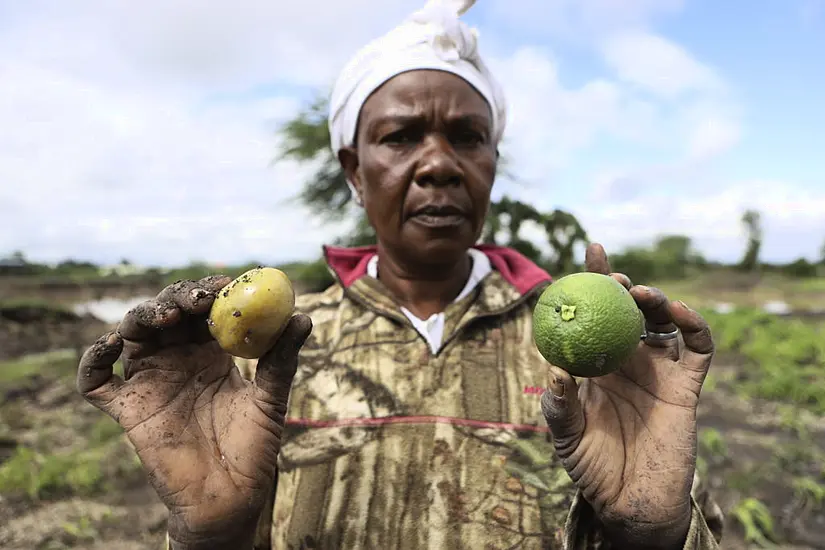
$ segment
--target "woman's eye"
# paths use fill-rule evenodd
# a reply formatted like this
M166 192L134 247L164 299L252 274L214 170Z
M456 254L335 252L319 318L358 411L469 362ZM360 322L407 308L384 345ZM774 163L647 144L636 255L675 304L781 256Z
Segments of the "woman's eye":
M403 131L399 131L389 134L382 139L382 142L388 144L408 144L416 142L416 137L413 132L405 130Z
M456 135L454 139L455 143L463 145L478 145L483 143L484 139L481 134L476 132L469 131L467 132L462 132Z

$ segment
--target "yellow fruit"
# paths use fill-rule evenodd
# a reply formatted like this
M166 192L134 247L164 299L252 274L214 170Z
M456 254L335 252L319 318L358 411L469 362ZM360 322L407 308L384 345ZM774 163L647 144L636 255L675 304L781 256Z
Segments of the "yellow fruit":
M565 370L574 376L585 377L598 377L614 372L627 361L638 347L644 327L643 316L629 292L613 278L600 274L584 272L566 276L553 283L542 293L534 310L533 323L533 337L539 351L548 362Z
M210 311L207 323L211 334L222 348L228 353L237 357L252 359L258 359L272 347L294 312L295 294L291 283L286 275L278 269L266 267L260 267L248 271L230 283L219 292Z

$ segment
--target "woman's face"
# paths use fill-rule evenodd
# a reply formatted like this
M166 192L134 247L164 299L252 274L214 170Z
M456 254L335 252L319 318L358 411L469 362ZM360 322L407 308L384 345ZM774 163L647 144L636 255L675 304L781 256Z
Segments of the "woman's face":
M367 100L360 113L356 149L341 151L341 162L359 194L382 247L405 261L420 264L445 264L459 259L479 238L487 212L497 164L497 151L492 139L492 115L487 102L470 84L455 75L440 71L422 70L403 73L388 81Z

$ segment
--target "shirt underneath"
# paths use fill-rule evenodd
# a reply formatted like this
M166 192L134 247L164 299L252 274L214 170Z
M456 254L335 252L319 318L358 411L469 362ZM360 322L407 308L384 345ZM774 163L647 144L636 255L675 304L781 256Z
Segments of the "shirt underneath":
M443 340L445 317L444 312L435 313L427 319L420 319L404 306L400 309L410 321L419 334L424 337L433 353L438 353ZM458 302L472 292L481 281L493 270L489 258L479 250L472 248L467 251L472 261L471 273L463 289L453 301L453 303ZM367 269L367 275L378 279L378 255L373 255L368 262Z

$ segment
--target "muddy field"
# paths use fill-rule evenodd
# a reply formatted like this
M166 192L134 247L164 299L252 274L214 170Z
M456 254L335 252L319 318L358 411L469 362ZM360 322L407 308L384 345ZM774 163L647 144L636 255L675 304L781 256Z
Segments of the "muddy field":
M0 548L14 550L81 548L93 550L153 550L161 548L167 515L148 485L137 460L115 423L85 403L74 391L73 378L79 352L110 325L93 317L42 307L4 309L0 315ZM732 333L765 322L726 323L716 336L721 348L704 392L700 412L700 465L727 517L723 548L734 550L748 548L825 549L825 422L819 393L810 393L825 364L825 338L823 319L809 318L794 326L792 350L809 347L818 355L792 378L801 384L772 399L765 389L786 383L779 378L762 385L763 376L784 376L781 364L776 373L765 366L760 378L753 375L761 367L748 358L760 353ZM775 327L765 325L766 334L775 334ZM754 332L754 342L765 338ZM796 379L811 375L810 381Z

